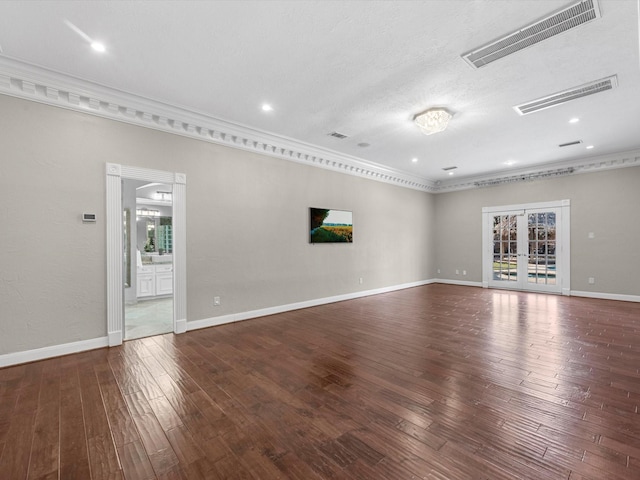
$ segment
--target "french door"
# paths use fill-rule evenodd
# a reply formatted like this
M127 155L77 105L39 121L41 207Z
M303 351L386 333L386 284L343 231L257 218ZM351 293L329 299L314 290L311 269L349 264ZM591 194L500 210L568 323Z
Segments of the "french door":
M484 236L483 247L483 285L489 287L569 294L569 201L495 207L487 207L483 209Z

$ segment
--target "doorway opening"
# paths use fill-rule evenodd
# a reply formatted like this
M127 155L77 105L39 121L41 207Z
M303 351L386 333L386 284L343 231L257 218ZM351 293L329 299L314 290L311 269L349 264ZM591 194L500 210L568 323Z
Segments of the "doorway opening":
M135 282L135 302L138 303L138 292L146 289L150 294L152 285L154 296L172 295L172 303L163 307L171 311L170 331L182 334L186 329L186 174L106 163L107 302L107 330L109 346L121 345L125 336L125 311L126 299L132 300ZM149 280L138 288L138 215L144 218L162 215L137 214L136 193L129 193L126 199L123 193L124 180L138 181L137 187L154 183L167 185L167 190L155 189L164 192L165 202L170 191L172 201L170 229L167 220L143 223L145 231L139 236L146 241L142 245L140 262L144 266L140 274L151 273L144 271L145 264L153 266L153 285ZM154 262L154 255L147 255L143 263L142 251L147 243L150 229L153 229L153 246L149 241L149 253L157 254ZM163 256L167 254L170 231L171 257L160 258L159 245L163 248ZM146 210L160 210L155 206L148 206ZM134 244L132 231L135 227L136 232ZM166 271L158 271L161 264Z
M172 185L131 179L122 179L123 222L124 282L124 340L128 340L172 332L173 328L173 231L172 220L173 214Z
M570 295L570 276L569 227L570 203L568 199L562 201L483 208L483 286L488 287L554 293Z

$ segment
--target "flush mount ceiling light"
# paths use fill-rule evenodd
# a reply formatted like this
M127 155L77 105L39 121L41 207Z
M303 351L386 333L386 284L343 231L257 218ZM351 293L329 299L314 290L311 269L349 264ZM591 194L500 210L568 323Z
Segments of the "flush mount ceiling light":
M429 135L443 131L447 128L449 121L453 115L443 108L431 108L422 113L415 116L414 119L414 123L421 129L424 134Z

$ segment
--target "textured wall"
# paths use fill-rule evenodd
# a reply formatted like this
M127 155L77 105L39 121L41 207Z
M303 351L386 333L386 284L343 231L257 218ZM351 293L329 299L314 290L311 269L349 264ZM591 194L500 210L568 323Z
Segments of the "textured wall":
M187 173L187 280L189 321L428 279L433 271L434 195L324 170L0 95L0 188L2 204L0 220L0 355L106 336L105 162ZM308 206L353 210L354 220L354 243L350 245L309 245L308 240ZM97 212L97 224L81 224L81 212ZM213 308L213 295L221 296L222 306Z
M528 182L442 194L436 195L436 256L434 268L440 268L442 273L433 275L443 279L466 280L480 282L482 278L482 207L541 202L567 199L571 200L571 290L578 291L617 294L640 295L640 283L636 280L640 267L640 224L638 214L640 203L640 167L627 168ZM454 274L456 269L466 269L469 274L465 277ZM592 285L588 284L588 277L594 277L597 282ZM588 239L589 231L594 233L594 239Z
M434 278L481 281L481 207L565 199L571 199L571 290L640 295L636 274L640 269L638 206L640 202L640 168L636 167L498 187L432 195L95 117L0 95L0 201L0 355L106 336L105 162L187 173L187 280L189 321ZM309 206L348 209L354 212L354 243L350 245L309 245L307 235ZM97 212L97 224L81 224L81 212ZM213 295L221 297L222 306L213 308ZM468 276L455 275L455 268L467 270ZM596 277L596 285L588 285L587 277Z

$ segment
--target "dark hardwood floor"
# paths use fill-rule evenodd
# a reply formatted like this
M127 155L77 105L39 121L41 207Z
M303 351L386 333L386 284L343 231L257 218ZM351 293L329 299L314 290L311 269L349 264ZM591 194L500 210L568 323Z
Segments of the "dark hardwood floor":
M332 478L349 479L640 479L640 304L435 284L186 333L128 341L121 347L93 351L0 370L0 479L27 479L303 479Z

